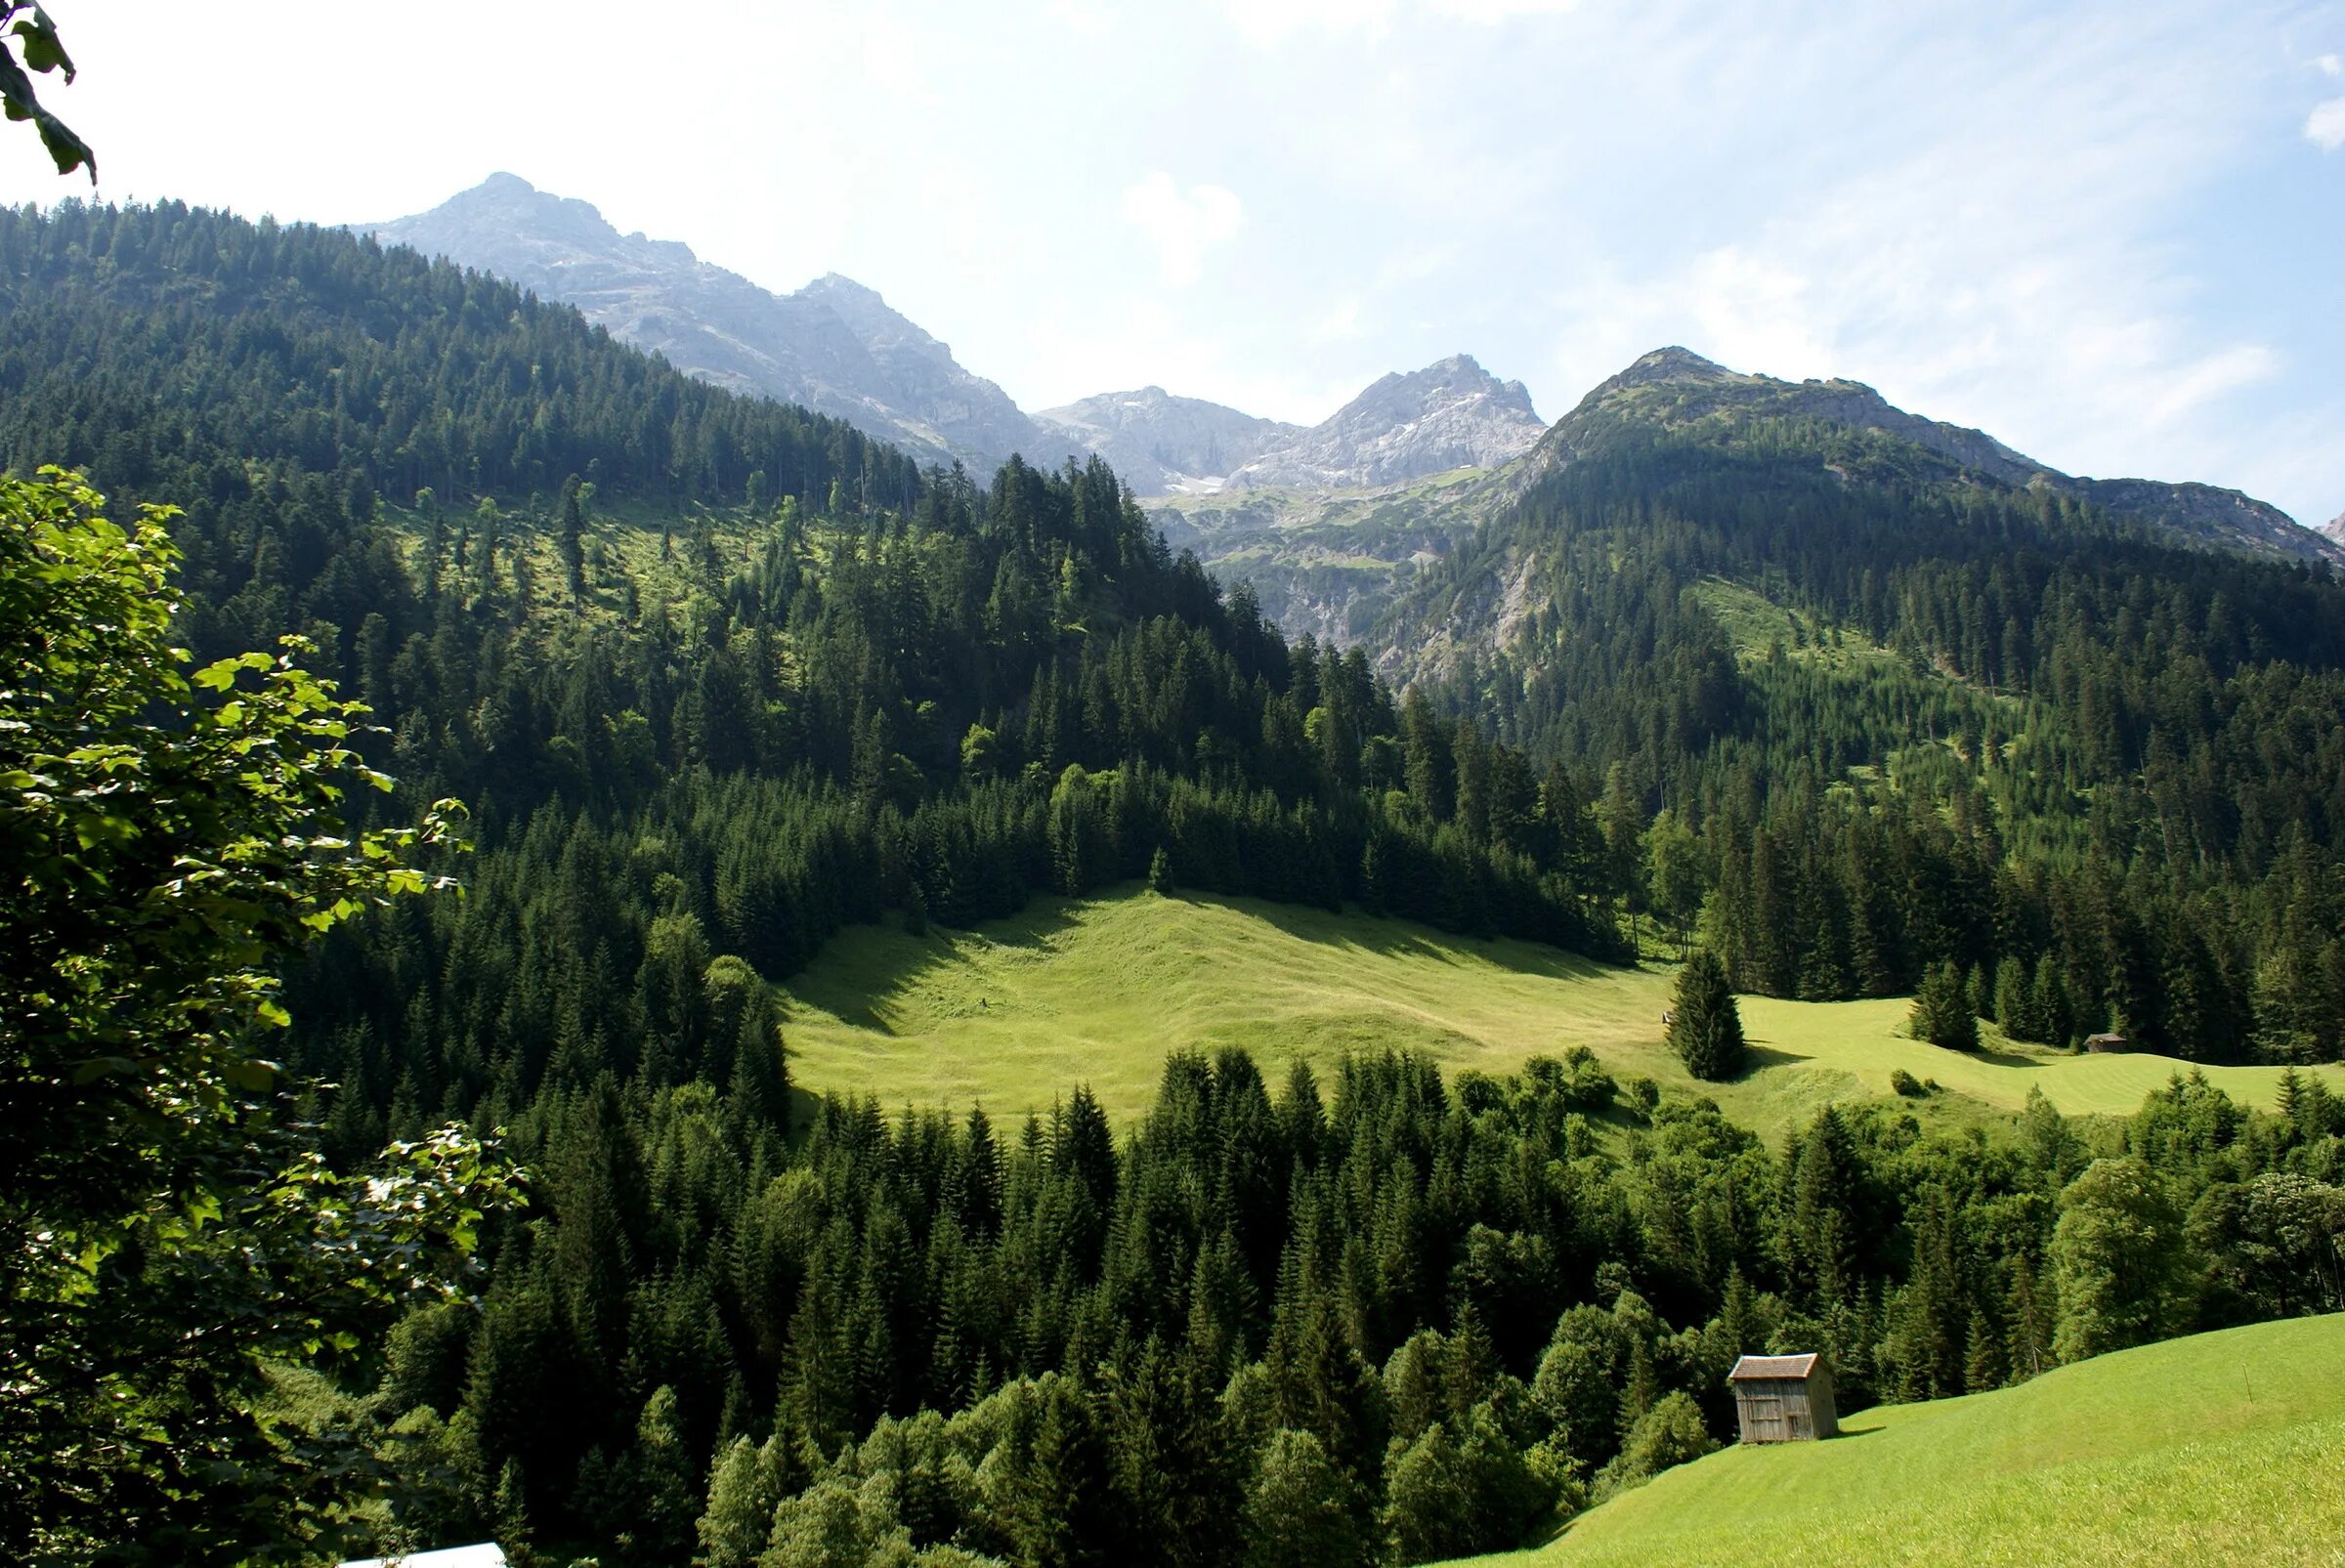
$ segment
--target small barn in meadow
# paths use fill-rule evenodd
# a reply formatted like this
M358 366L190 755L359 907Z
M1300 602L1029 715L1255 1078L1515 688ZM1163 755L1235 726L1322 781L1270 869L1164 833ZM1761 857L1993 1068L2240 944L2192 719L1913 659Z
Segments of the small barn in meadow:
M1821 1355L1740 1356L1729 1376L1735 1395L1741 1443L1760 1443L1813 1440L1837 1435L1837 1417L1830 1372Z
M2114 1033L2099 1033L2088 1037L2084 1042L2087 1051L2097 1053L2126 1052L2130 1044L2124 1036Z

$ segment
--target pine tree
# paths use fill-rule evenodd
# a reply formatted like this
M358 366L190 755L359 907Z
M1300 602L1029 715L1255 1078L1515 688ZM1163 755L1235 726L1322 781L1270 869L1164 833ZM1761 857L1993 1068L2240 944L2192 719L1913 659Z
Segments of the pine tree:
M2025 965L2016 954L2005 954L1997 965L1993 988L1994 1004L1993 1017L2011 1039L2045 1043L2045 1031L2034 1004Z
M1909 1015L1908 1032L1914 1038L1949 1049L1977 1050L1980 1043L1977 1019L1972 1010L1961 970L1951 961L1932 966L1925 975Z
M1154 852L1150 863L1147 884L1152 891L1162 896L1171 896L1174 890L1170 859L1164 847L1160 846Z
M1722 964L1708 949L1697 950L1681 970L1668 1030L1668 1041L1694 1077L1706 1081L1724 1081L1739 1074L1747 1064L1748 1051L1737 1005Z

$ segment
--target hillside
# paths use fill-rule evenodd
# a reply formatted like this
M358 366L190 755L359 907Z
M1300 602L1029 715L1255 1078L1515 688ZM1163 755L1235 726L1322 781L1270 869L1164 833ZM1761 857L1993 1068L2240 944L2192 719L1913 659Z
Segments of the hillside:
M656 1568L691 1557L704 1511L755 1552L868 1481L874 1533L1019 1562L1236 1560L1304 1515L1249 1488L1266 1474L1358 1528L1460 1552L1520 1541L1568 1474L1611 1464L1664 1402L1712 1424L1733 1346L1817 1325L1858 1394L1921 1398L1996 1385L2051 1342L2042 1271L2094 1153L2121 1148L2172 1193L2148 1215L2172 1269L2218 1283L2172 1330L2282 1314L2335 1293L2317 1256L2272 1262L2257 1227L2334 1192L2345 1122L2332 1069L2277 1101L2273 1060L2334 1061L2345 998L2333 826L2345 822L2345 593L2316 572L2149 542L2064 499L1843 488L1804 427L1752 453L1660 433L1544 475L1459 560L1422 567L1411 584L1478 631L1479 572L1523 552L1504 651L1402 691L1355 648L1285 636L1166 540L1106 463L936 475L842 422L699 382L513 285L343 234L188 209L0 211L0 452L87 463L112 507L179 504L178 635L209 657L296 635L379 723L353 743L401 783L360 824L402 821L443 795L471 805L463 894L360 912L293 965L270 1117L353 1173L449 1122L490 1130L530 1179L529 1208L488 1216L467 1298L352 1325L362 1355L331 1369L404 1476L417 1539L471 1542L522 1521L544 1550ZM1755 1070L1696 1098L1656 1042L1667 975L1602 964L1696 932L1746 980ZM2121 1022L2210 1076L2174 1081L2169 1061L2009 1048L1959 1058L1889 1034L1923 979L2047 1041ZM1890 1063L1943 1088L1884 1099ZM2127 1117L2072 1127L2053 1106Z
M1896 408L1870 387L1841 379L1793 382L1728 370L1681 347L1651 351L1593 390L1541 440L1533 467L1547 472L1600 452L1624 438L1659 430L1692 433L1722 444L1750 439L1769 426L1790 421L1886 440L1886 451L1925 454L1936 463L1904 461L1902 479L1976 484L2063 494L2211 548L2345 565L2345 549L2264 502L2215 487L2127 479L2078 479L2017 452L1983 432L1923 417ZM1844 454L1826 458L1846 484L1887 479Z
M1821 1443L1728 1449L1671 1471L1578 1519L1552 1547L1471 1560L1486 1567L1595 1568L1604 1565L1866 1564L1936 1561L1985 1564L2329 1564L2345 1527L2345 1314L2208 1333L2066 1365L2012 1389L1923 1404L1875 1408L1843 1420L1841 1438Z
M946 346L886 305L876 292L832 274L789 294L776 294L737 274L703 261L681 242L621 233L587 202L541 191L516 176L501 172L424 214L352 227L386 245L410 247L510 280L549 300L569 304L623 341L660 355L686 373L727 388L807 406L907 448L925 461L963 461L986 471L1015 451L1055 460L1043 434L996 384L962 369Z
M1666 1046L1659 1015L1670 1004L1674 970L1602 966L1523 942L1464 940L1410 922L1209 896L1163 897L1128 888L1087 903L1044 898L1017 915L961 932L860 926L841 933L788 986L783 1026L796 1084L812 1092L877 1096L883 1107L982 1104L1001 1119L1046 1109L1072 1085L1085 1082L1119 1121L1139 1117L1155 1096L1168 1053L1244 1047L1276 1079L1297 1059L1330 1077L1344 1053L1418 1051L1449 1072L1517 1073L1526 1059L1586 1045L1622 1081L1649 1076L1672 1093L1712 1096L1731 1118L1770 1138L1828 1102L1893 1098L1892 1072L1937 1081L1943 1091L1899 1103L1932 1122L1973 1122L2019 1112L2035 1089L2068 1116L2128 1115L2188 1063L2150 1054L2079 1055L1996 1040L1981 1054L1947 1051L1906 1038L1904 998L1823 1004L1746 997L1742 1012L1759 1063L1734 1083L1698 1084ZM2206 1077L2237 1101L2269 1110L2277 1093L2278 1068L2215 1067ZM2345 1092L2345 1066L2320 1072Z

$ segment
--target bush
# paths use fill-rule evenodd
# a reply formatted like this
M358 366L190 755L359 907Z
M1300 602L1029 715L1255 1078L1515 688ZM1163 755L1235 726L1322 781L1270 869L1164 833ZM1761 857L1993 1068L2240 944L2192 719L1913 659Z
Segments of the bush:
M1891 1086L1898 1096L1910 1098L1925 1098L1930 1091L1924 1084L1902 1069L1894 1069L1890 1076Z

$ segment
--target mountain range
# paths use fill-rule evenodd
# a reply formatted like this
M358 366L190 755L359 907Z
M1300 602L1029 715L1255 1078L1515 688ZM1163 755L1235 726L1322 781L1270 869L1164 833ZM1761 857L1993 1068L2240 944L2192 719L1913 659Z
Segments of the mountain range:
M424 214L354 228L518 282L701 379L804 405L902 446L922 462L962 463L981 475L1013 453L1049 466L1096 453L1138 494L1162 507L1167 530L1213 565L1246 570L1262 579L1266 606L1290 624L1343 636L1361 581L1356 569L1323 595L1289 591L1321 567L1340 562L1376 572L1437 556L1535 477L1564 463L1626 420L1677 429L1726 417L1785 419L1872 435L1922 450L1965 483L2054 491L2213 547L2345 564L2345 516L2317 530L2243 493L2200 484L2073 478L2014 450L1985 433L1898 410L1868 386L1839 379L1791 382L1730 370L1679 347L1652 352L1596 389L1550 430L1520 381L1501 381L1464 353L1411 373L1386 374L1319 425L1302 427L1148 386L1030 413L869 287L832 273L783 295L698 258L685 243L621 233L593 207L502 172ZM1478 472L1499 482L1459 484Z
M359 232L506 278L572 306L623 341L659 354L690 375L831 414L933 463L960 462L984 474L1013 453L1048 465L1097 452L1142 496L1212 492L1226 483L1342 487L1405 482L1462 466L1498 463L1529 449L1544 428L1521 382L1500 382L1465 354L1409 375L1386 375L1316 428L1287 424L1155 388L1109 393L1029 416L995 383L960 366L948 346L888 306L879 293L833 273L784 295L699 259L687 244L618 232L590 203L538 191L524 179L502 172L422 215L352 226Z

